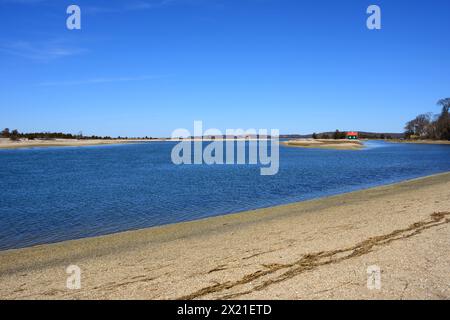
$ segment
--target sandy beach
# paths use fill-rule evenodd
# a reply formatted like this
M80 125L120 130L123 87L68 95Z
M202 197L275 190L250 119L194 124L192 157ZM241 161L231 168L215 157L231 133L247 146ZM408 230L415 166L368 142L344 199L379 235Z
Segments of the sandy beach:
M68 146L72 147L83 146L109 145L116 144L137 143L142 142L159 141L157 140L123 139L80 139L82 140L74 139L62 139L40 140L39 139L33 140L26 140L13 141L9 139L0 138L0 149L17 149L22 148L45 147L59 147Z
M0 138L0 149L16 149L25 148L48 147L70 147L93 146L103 145L126 144L146 142L180 142L180 139L159 138L153 139L80 139L82 140L74 139L61 139L39 140L40 139L32 140L23 139L21 140L15 141L5 138ZM200 141L207 142L220 141L258 141L259 139L238 138L234 139L213 139L206 138L202 139L188 139L193 142Z
M394 139L390 140L386 140L384 141L395 143L399 143L418 144L425 144L444 145L450 145L450 141L444 140L407 140Z
M361 150L364 146L360 141L356 140L347 140L341 139L337 140L333 139L300 139L296 140L293 140L282 142L282 144L289 147L310 148L326 149L341 150Z
M450 299L450 172L400 183L331 197L196 221L28 248L0 252L0 298L5 299L281 299ZM78 265L82 271L81 290L66 289L66 268L70 265ZM381 289L369 290L367 286L367 267L375 265L381 269Z

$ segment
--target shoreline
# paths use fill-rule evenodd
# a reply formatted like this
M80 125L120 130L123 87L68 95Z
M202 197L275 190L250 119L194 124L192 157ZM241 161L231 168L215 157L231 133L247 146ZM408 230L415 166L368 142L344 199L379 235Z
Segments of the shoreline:
M173 227L176 228L179 226L186 224L194 224L203 222L207 224L209 220L219 219L226 216L233 216L239 219L239 216L263 210L276 210L283 207L324 200L331 198L353 194L354 193L363 192L374 189L393 186L418 180L426 179L442 175L450 175L450 171L415 178L411 178L397 182L362 188L357 190L334 194L321 196L309 199L286 203L246 210L242 210L229 213L225 213L213 216L178 222L169 223L147 227L114 232L95 236L89 236L73 239L62 240L54 242L44 243L22 247L6 249L0 249L0 258L2 253L10 251L33 249L33 248L49 246L62 244L76 241L80 241L100 238L105 237L112 237L118 235L129 233L138 232L149 231L153 229L161 229ZM2 270L0 267L0 274Z
M153 139L121 139L101 140L87 139L83 140L69 139L38 140L18 141L11 141L8 139L0 139L0 150L8 150L59 147L75 147L98 146L129 144L157 142L177 142L186 141L186 139L182 140L178 139L162 138L157 138ZM315 149L342 150L360 150L364 149L364 145L359 141L338 140L338 143L334 140L312 139L280 141L280 145L287 147ZM390 143L415 144L446 145L450 145L450 141L420 140L413 141L405 140L394 140L380 140ZM202 140L198 139L187 139L192 142L201 141L206 142L221 141L225 142L230 141L257 141L261 139L244 138L230 139L212 139L206 138Z
M389 140L382 140L384 141L392 143L396 143L413 144L422 144L441 145L450 145L450 141L440 140L405 140L393 139Z
M39 140L17 141L12 141L8 140L6 141L0 142L0 150L10 150L30 148L40 148L63 147L76 147L95 146L112 145L127 144L131 144L149 142L154 142L165 141L158 139L113 139L109 140L107 139L103 140L89 139L82 140L70 139L55 139L51 140Z
M106 145L134 144L139 143L162 142L180 142L184 141L197 142L215 142L213 141L222 142L232 141L234 142L268 140L266 139L249 139L245 138L229 139L212 139L206 138L201 140L199 139L182 139L184 140L166 138L144 139L83 139L79 140L75 139L62 139L40 140L39 139L33 140L12 141L4 138L0 138L0 150L9 150L33 148L69 147L103 146Z
M301 148L316 149L339 150L362 150L365 146L358 140L334 139L299 139L295 140L291 140L283 142L281 144L287 147Z
M343 245L349 245L364 239L398 230L430 218L436 212L450 212L449 196L450 192L450 172L383 186L301 202L169 225L25 248L0 251L0 297L5 298L97 298L126 298L147 299L198 298L211 299L228 297L241 298L299 298L291 291L286 291L285 285L293 286L294 280L287 279L265 290L253 290L247 294L247 288L277 274L279 270L263 267L267 275L257 277L250 283L240 283L239 277L255 273L263 265L279 264L280 270L295 268L292 261L312 252L328 251ZM86 288L78 291L71 291L64 288L66 276L64 267L75 263L85 270ZM399 298L396 288L391 294L368 291L361 285L360 294L351 293L350 298ZM228 288L218 290L210 281L224 282L239 283ZM305 295L311 294L309 286L326 286L329 281L315 283L305 280L309 289L300 289ZM431 255L428 251L416 252L407 260L424 262L420 258L422 254ZM439 242L448 251L450 244L440 235L433 243ZM104 283L114 283L124 289L110 290ZM312 273L321 278L326 267L322 267ZM113 273L105 275L100 272L105 267ZM327 235L327 230L340 230L338 240L335 231ZM393 263L397 272L402 270L398 263ZM416 291L414 297L423 297L423 293ZM448 235L450 228L445 224L444 232ZM154 292L148 288L155 286L159 288ZM360 270L364 281L365 268ZM411 247L424 246L422 242ZM49 295L48 286L53 288ZM339 274L340 269L332 269ZM415 206L410 201L417 202Z
M165 232L164 228L171 229L177 229L183 225L188 224L208 224L209 220L220 219L224 217L228 217L239 219L241 215L251 214L259 211L268 210L276 211L285 207L303 204L311 202L320 201L342 196L350 195L355 193L368 191L374 189L400 185L418 180L426 179L443 175L449 175L450 180L450 170L449 172L445 172L433 174L415 178L411 178L397 182L390 183L373 186L367 186L357 190L321 196L303 200L257 208L237 211L229 213L224 213L207 217L185 221L168 223L164 224L121 231L117 231L110 233L92 236L87 236L79 238L63 240L52 242L31 245L23 247L4 249L0 249L0 259L3 252L25 250L49 246L62 244L79 241L99 239L105 237L113 237L118 235L136 232L144 232L159 229L163 232ZM2 271L0 263L0 275Z

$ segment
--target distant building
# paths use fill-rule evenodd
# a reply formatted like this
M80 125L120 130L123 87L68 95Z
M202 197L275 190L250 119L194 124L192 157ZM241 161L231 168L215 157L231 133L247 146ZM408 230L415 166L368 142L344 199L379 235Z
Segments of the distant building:
M346 137L349 140L357 140L359 139L359 135L358 132L347 132Z

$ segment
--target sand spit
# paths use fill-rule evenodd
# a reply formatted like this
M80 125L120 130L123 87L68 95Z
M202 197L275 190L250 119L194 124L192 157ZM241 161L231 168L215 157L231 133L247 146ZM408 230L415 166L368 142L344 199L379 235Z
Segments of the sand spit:
M282 144L289 147L312 148L326 149L343 150L359 150L363 148L363 144L359 141L355 140L348 140L340 139L342 140L326 139L300 139L298 140L293 140L282 142Z
M116 144L139 143L144 142L159 141L157 140L124 139L104 139L80 139L82 140L74 139L68 139L34 140L26 140L12 141L9 139L0 139L0 149L14 149L25 148L48 147L61 147L68 146L72 147L83 146L111 145Z

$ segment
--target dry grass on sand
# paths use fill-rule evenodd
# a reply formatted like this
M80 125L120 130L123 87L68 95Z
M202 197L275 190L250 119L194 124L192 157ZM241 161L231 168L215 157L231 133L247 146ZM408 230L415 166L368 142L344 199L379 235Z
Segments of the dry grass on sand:
M330 139L300 139L296 140L293 140L282 142L283 145L291 147L312 148L328 149L341 150L359 150L363 148L363 144L357 140L346 140L342 139L338 140Z

